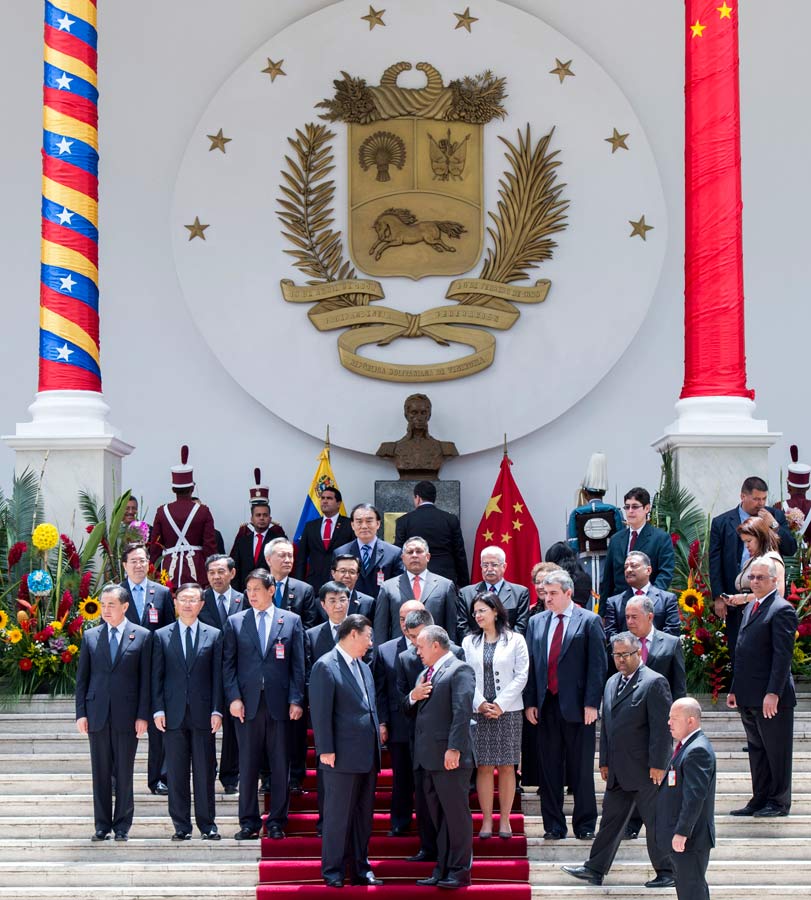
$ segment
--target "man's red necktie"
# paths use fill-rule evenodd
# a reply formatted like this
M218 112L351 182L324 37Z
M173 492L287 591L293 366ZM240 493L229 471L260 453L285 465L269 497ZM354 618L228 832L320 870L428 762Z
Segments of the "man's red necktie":
M563 637L563 614L557 614L558 622L554 633L549 651L547 667L547 682L548 690L553 694L558 694L558 665Z
M648 637L641 637L641 656L642 662L647 663L648 655Z
M750 621L758 612L761 601L759 600L755 600L750 617Z
M644 591L643 591L640 589L636 589L635 594L637 596L644 596Z
M420 576L415 574L412 587L414 599L419 601L421 596L421 591Z
M673 753L672 758L675 758L683 747L683 743L682 741L678 741L674 749Z
M256 544L254 554L254 567L258 566L261 558L261 554L263 543L263 535L257 532L255 536L256 538Z
M323 540L324 550L328 549L331 540L332 532L332 521L330 518L326 518L324 523Z
M638 531L632 531L629 545L628 552L633 550L637 541L638 535Z

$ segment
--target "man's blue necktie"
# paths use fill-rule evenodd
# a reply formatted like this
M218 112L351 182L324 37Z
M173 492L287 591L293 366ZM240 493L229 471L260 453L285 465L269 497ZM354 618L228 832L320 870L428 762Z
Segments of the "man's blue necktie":
M267 639L266 624L267 612L262 610L259 614L259 620L258 633L262 655L264 656L266 652L266 645Z
M115 663L119 645L117 628L115 627L111 629L109 645L109 648L111 663Z
M144 607L143 584L133 585L133 597L138 615L139 622L142 620Z

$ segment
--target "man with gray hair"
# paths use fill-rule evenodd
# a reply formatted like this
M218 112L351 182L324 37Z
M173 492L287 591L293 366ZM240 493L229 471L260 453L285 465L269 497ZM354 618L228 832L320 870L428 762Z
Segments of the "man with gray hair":
M679 637L681 630L681 626L677 598L675 594L657 587L651 583L652 562L646 553L634 550L627 555L624 565L624 574L627 587L622 593L604 599L601 605L601 612L604 619L606 635L609 641L614 634L628 630L625 614L626 605L632 597L648 597L652 601L654 612L654 623L657 630Z
M617 672L606 683L603 698L603 719L601 728L599 761L601 777L606 783L600 827L587 861L581 866L562 866L564 872L591 884L601 885L612 864L622 839L628 819L635 803L646 826L647 851L657 876L644 885L650 888L672 887L675 883L669 851L657 844L655 836L655 811L657 790L663 779L671 756L671 740L667 725L671 704L671 694L666 679L641 663L641 641L630 632L623 632L611 638L612 653Z
M541 806L546 840L558 840L566 837L567 825L563 809L565 777L574 794L572 825L576 838L587 840L594 837L597 815L593 767L597 716L607 668L604 633L600 616L579 607L572 602L573 582L567 572L561 570L548 573L544 579L547 610L530 618L526 640L530 658L530 671L524 694L525 716L532 725L541 725L537 729Z
M483 592L496 593L508 616L510 628L522 635L526 635L529 618L529 593L526 587L506 581L504 577L507 567L506 555L501 547L494 545L483 548L480 555L480 564L483 580L461 589L457 609L457 625L456 636L459 641L472 631L474 623L470 611L474 597Z

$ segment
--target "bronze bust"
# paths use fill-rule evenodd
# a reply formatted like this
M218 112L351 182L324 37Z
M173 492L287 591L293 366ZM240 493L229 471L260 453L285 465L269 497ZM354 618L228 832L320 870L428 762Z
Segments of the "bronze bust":
M459 455L453 442L440 441L430 436L428 429L428 422L431 416L432 407L430 399L424 394L412 394L404 401L404 415L408 423L407 432L398 442L382 442L376 453L378 457L392 459L398 471L401 480L437 480L441 466L446 459Z

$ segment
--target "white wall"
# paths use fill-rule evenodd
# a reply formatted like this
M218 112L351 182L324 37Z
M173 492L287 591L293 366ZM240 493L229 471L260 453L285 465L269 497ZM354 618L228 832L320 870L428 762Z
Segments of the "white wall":
M216 89L251 51L291 22L328 4L315 0L171 0L104 0L100 3L101 253L102 367L111 420L138 449L125 463L125 483L145 498L151 511L168 496L168 471L182 442L190 443L200 495L210 504L227 543L244 515L252 466L261 463L271 483L274 515L292 532L320 449L319 442L282 422L249 397L221 368L190 320L176 277L168 227L172 190L189 134ZM620 85L643 123L657 159L669 212L669 245L658 291L631 347L601 384L559 419L509 446L515 475L539 526L544 547L562 535L564 517L592 449L608 453L611 499L635 482L656 488L659 458L648 446L671 420L682 377L683 217L683 9L680 3L651 3L647 0L525 0L513 4L540 17L584 48ZM808 84L804 38L811 26L811 6L804 0L785 0L777 16L770 3L744 4L741 23L744 195L749 384L757 390L758 413L786 437L771 451L769 479L775 487L791 441L797 441L811 462L811 428L805 398L805 340L811 321L806 295L809 273L807 210L810 202ZM2 161L4 187L0 231L4 388L0 405L0 433L11 434L36 392L40 183L42 6L34 1L7 5L0 40L0 83L4 84ZM462 480L463 523L470 542L499 466L498 450L457 459L443 468L442 477ZM348 501L371 498L374 479L393 477L394 469L371 456L335 449L332 462ZM243 341L229 351L254 358L257 378L271 378L279 391L296 391L296 374L274 371L272 349L262 337L246 330ZM363 405L354 399L328 412L328 421L363 429ZM572 366L601 338L586 331L555 336L569 344ZM13 467L13 453L1 447L0 482L7 489ZM459 396L476 416L475 397L462 379ZM449 439L437 410L434 433ZM543 339L536 364L543 365Z

